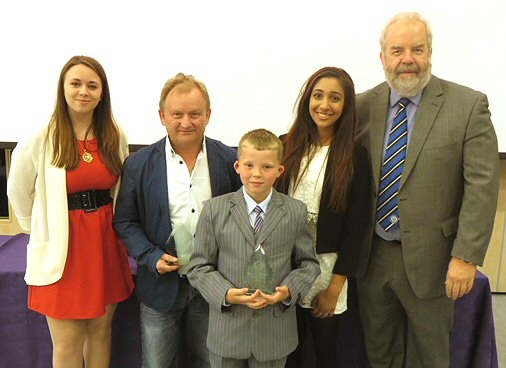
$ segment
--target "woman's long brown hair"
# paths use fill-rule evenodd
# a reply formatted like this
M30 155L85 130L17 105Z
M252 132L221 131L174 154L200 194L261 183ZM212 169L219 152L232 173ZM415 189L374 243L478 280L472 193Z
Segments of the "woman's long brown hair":
M97 73L102 83L102 94L101 99L98 104L93 113L93 122L86 134L92 131L99 141L99 152L109 170L115 174L119 174L122 168L122 164L119 154L119 131L114 119L112 112L109 87L105 71L98 61L88 56L74 56L65 64L61 71L58 83L57 95L55 108L49 123L48 138L52 140L54 150L52 164L56 166L70 170L77 168L80 158L77 138L73 128L64 93L64 85L65 75L71 67L81 64L87 66Z
M276 183L276 188L283 193L287 193L292 182L296 188L302 159L307 155L311 160L315 153L314 148L320 145L318 129L310 115L309 104L312 92L317 82L322 78L336 78L342 85L345 95L345 102L343 111L339 119L334 126L334 132L330 146L328 156L327 171L323 185L330 190L327 195L323 192L321 202L327 202L327 207L336 212L345 208L347 204L349 186L354 174L355 138L356 123L355 104L355 91L352 79L343 69L332 67L324 67L313 74L306 82L302 88L296 103L296 114L295 119L284 141L284 160L285 172Z

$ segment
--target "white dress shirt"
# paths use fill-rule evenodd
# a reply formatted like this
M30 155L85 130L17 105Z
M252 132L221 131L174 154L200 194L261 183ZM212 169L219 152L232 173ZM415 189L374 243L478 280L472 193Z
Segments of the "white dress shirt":
M243 194L245 199L250 220L250 223L254 229L254 225L256 217L256 213L254 211L255 207L258 206L262 209L262 211L261 215L264 220L266 215L268 205L272 196L272 188L269 194L266 198L265 200L260 203L256 203L256 201L250 197L248 193L246 191L244 186L242 187L243 191Z
M205 142L204 138L201 152L199 152L193 171L190 173L186 164L182 157L173 150L170 141L167 136L165 149L166 155L167 183L171 224L173 228L177 224L183 224L192 236L194 236L198 219L203 206L203 202L212 197L210 177ZM186 274L186 266L182 266L178 270L180 274Z

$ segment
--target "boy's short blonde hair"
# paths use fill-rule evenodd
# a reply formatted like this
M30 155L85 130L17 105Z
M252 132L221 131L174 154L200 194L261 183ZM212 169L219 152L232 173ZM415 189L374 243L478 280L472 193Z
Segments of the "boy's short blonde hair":
M243 135L239 142L238 149L238 159L240 159L242 152L243 147L247 146L260 151L265 150L270 150L277 151L278 158L280 163L282 163L283 157L283 145L281 141L275 134L268 130L264 129L256 129L251 131L250 131Z

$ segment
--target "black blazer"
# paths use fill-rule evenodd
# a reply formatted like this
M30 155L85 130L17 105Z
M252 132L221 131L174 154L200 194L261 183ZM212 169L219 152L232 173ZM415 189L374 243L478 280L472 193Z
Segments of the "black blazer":
M344 211L335 212L328 206L331 189L326 186L332 161L328 159L324 177L324 184L320 201L316 239L316 254L334 252L339 252L338 259L334 266L333 273L348 276L355 276L364 243L371 225L372 198L371 187L371 166L369 153L363 145L357 143L356 148L354 174L349 190L348 203ZM285 141L286 135L281 135L280 140Z
M317 254L339 251L339 255L333 270L334 274L354 276L356 273L361 252L369 229L371 225L371 168L369 155L364 146L356 144L354 175L349 188L348 204L343 212L333 212L328 205L328 198L330 194L330 188L324 185L321 196L317 227L316 250ZM329 167L334 163L328 160L324 176L324 183L330 171Z

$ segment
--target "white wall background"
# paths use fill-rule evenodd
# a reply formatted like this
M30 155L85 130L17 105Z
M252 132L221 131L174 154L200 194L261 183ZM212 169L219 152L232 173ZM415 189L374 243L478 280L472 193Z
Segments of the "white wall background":
M294 102L304 81L318 68L329 65L339 66L347 70L355 81L357 92L363 91L384 80L379 54L379 36L383 26L391 16L400 11L417 10L430 21L434 32L433 49L433 74L480 90L488 95L494 124L500 140L499 151L506 152L506 105L503 100L506 83L505 64L506 42L506 2L502 0L349 1L329 0L257 0L253 1L227 0L149 0L135 1L90 0L82 2L61 0L3 0L0 7L0 141L18 141L38 127L46 124L54 107L57 79L63 64L74 54L90 55L100 61L108 74L115 117L126 130L131 144L147 144L162 138L165 133L157 114L159 94L165 81L180 71L194 75L206 84L211 95L212 113L207 134L234 146L245 131L258 127L266 127L278 134L285 133L292 121Z

